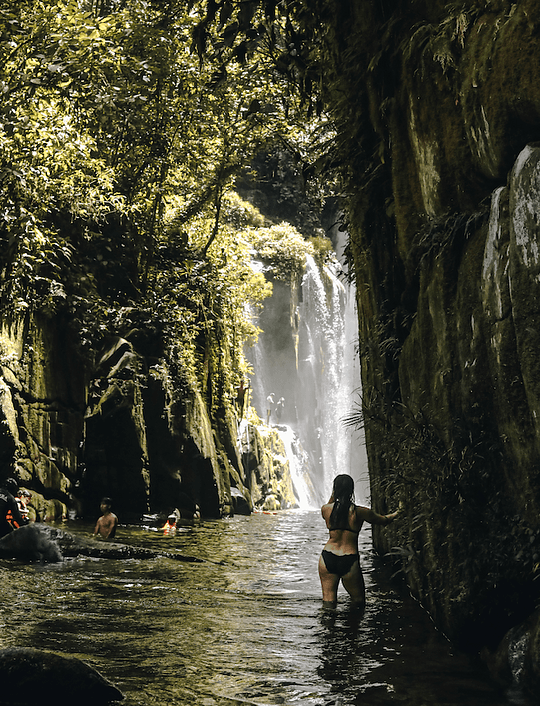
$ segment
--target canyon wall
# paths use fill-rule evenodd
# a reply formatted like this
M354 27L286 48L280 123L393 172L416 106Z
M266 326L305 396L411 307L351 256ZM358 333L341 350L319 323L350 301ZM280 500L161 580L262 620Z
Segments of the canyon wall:
M17 324L3 328L1 343L1 442L2 478L12 475L32 493L31 510L39 520L58 520L68 516L94 518L98 515L100 498L104 495L112 496L115 510L123 521L137 521L147 512L189 511L192 503L197 502L204 517L218 517L233 513L236 501L231 493L231 484L244 499L242 512L251 511L251 498L244 484L244 474L236 444L237 424L234 406L225 410L219 425L211 421L207 406L200 392L186 387L179 395L178 374L165 359L148 358L138 351L133 342L116 336L105 342L100 355L92 366L81 358L68 322L59 318L28 315Z
M146 514L166 515L175 509L188 518L197 503L203 518L217 518L235 513L248 514L255 508L273 511L298 506L298 489L293 485L289 428L277 429L261 422L248 403L253 401L252 391L223 385L224 371L236 373L228 345L238 332L199 338L201 365L188 371L181 355L183 341L174 341L166 349L152 328L141 326L124 326L121 334L112 330L93 346L93 354L80 348L80 321L64 312L52 315L33 312L4 324L0 344L0 459L0 480L12 475L32 493L31 509L34 520L57 520L68 517L96 519L102 496L112 496L114 509L123 522L138 521ZM275 282L275 295L266 302L267 316L280 316L283 303L299 325L307 326L307 312L300 313L297 295L304 276L304 267L288 282ZM281 333L290 340L290 385L299 371L293 340L297 332L289 315ZM343 315L342 307L329 306L324 287L322 295L307 306L318 309L319 316ZM290 393L282 423L297 422L297 408ZM255 366L254 379L259 382L265 378L265 371ZM313 363L319 377L324 375L324 360ZM323 275L319 270L310 258L310 277ZM314 321L312 336L321 335ZM275 342L275 332L269 332L267 340ZM332 278L327 274L328 285L332 291ZM273 410L272 425L278 421ZM282 368L276 373L281 380Z
M540 596L540 426L540 313L539 296L540 149L534 141L540 139L539 24L536 2L483 2L343 3L333 16L330 3L319 2L318 12L327 24L327 100L337 124L336 158L347 165L348 221L357 287L363 386L363 407L374 508L383 513L402 505L401 519L389 529L375 529L375 547L396 556L411 588L446 633L466 647L495 646L508 629L534 613Z

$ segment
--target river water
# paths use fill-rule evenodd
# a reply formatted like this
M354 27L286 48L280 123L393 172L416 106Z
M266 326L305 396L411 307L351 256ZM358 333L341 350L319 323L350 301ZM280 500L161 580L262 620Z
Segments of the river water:
M146 527L120 526L116 541L197 556L205 563L186 563L167 558L140 560L69 559L58 565L28 565L0 560L1 646L30 646L73 655L93 665L126 694L125 706L197 706L260 705L344 706L350 704L369 706L504 706L522 702L498 691L478 664L458 652L437 632L425 613L391 577L389 569L372 553L369 527L360 533L361 560L366 580L368 603L363 615L349 607L346 592L340 593L337 611L322 611L316 561L327 535L319 512L290 511L211 521L183 529L173 538ZM75 533L88 533L92 529L77 522L62 526Z

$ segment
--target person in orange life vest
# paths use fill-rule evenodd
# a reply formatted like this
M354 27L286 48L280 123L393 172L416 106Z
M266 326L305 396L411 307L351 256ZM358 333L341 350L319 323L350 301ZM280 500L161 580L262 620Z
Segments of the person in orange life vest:
M28 524L28 520L24 519L21 514L15 498L18 492L18 483L12 478L7 478L2 484L0 488L0 537L2 537L23 525Z
M175 514L171 514L167 519L166 523L162 528L164 535L172 535L176 534L177 526L177 518Z

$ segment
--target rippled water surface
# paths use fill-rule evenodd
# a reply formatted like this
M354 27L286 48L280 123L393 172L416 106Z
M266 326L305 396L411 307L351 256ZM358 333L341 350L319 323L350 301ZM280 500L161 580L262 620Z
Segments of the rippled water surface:
M211 522L184 529L175 537L166 537L148 528L120 526L117 541L205 558L204 563L186 563L167 558L128 561L84 559L68 560L59 565L38 566L2 561L0 567L2 607L0 613L2 646L32 646L78 656L97 668L126 694L126 706L270 704L387 706L397 704L409 706L504 706L511 702L493 686L480 667L454 651L415 602L389 580L389 572L371 552L369 530L361 532L361 553L369 601L364 616L349 608L346 592L340 593L337 612L322 611L316 561L327 536L319 512L288 512L271 515L262 514ZM75 533L89 533L91 528L72 523L66 528Z

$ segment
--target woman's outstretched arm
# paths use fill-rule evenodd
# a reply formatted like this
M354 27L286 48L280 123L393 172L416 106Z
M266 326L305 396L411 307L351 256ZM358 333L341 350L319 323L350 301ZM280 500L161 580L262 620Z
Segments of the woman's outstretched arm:
M371 524L385 525L392 523L399 514L399 510L389 514L384 515L380 515L370 508L361 506L357 506L357 514L361 520L365 521Z

